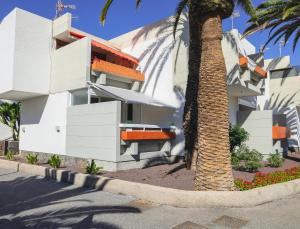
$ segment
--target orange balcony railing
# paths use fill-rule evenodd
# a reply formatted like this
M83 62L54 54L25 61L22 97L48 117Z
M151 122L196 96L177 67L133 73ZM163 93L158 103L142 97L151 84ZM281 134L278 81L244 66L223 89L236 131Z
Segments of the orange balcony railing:
M290 132L288 128L283 126L273 126L272 131L273 139L276 140L285 139L289 137L290 135L289 131Z
M93 60L92 66L92 70L111 74L117 76L133 80L138 81L144 81L145 77L144 78L144 74L139 71L129 68L120 65L114 64L97 58Z
M121 134L121 139L125 141L130 140L165 140L172 139L176 137L176 135L174 132L162 131L122 131Z
M267 77L267 73L264 69L257 65L256 65L253 70L256 74L258 74L261 78L265 78ZM244 68L248 68L249 66L248 67L249 62L247 58L248 57L242 56L239 59L239 65Z

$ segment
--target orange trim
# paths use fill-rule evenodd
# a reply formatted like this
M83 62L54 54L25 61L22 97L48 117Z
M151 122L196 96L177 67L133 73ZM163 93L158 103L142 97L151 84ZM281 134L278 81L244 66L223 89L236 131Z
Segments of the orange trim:
M289 137L289 129L287 127L279 126L273 126L272 129L272 135L274 140L285 139Z
M92 40L92 46L100 48L106 51L116 55L120 57L128 60L132 62L137 65L139 64L139 60L127 54L123 53L120 51L112 48L106 45L96 41ZM70 31L70 35L77 38L81 39L87 36Z
M166 140L171 139L176 137L176 135L174 132L158 131L122 131L121 134L121 139L126 141L127 140Z
M263 78L266 78L267 76L267 72L260 67L261 66L256 65L254 71L257 74ZM242 55L239 59L239 65L242 67L247 68L248 66L248 61L247 57L243 56Z
M96 58L94 58L92 65L92 70L102 72L108 73L121 77L131 79L131 80L144 81L145 77L144 74L136 70L119 65L115 64Z
M254 71L262 77L265 78L267 77L267 72L260 67L258 66L256 66Z
M242 67L247 67L248 63L248 59L244 56L241 56L239 59L239 65Z

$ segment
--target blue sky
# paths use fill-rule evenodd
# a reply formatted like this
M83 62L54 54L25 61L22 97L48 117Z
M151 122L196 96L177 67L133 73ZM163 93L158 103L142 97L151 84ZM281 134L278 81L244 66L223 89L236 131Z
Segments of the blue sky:
M150 24L156 21L167 17L174 14L174 11L179 0L144 0L141 8L137 10L135 8L135 0L116 0L110 10L105 27L99 25L99 15L105 0L64 0L64 3L69 4L76 4L77 9L71 13L75 16L80 18L73 21L73 26L77 28L105 39L109 39L147 24ZM55 14L55 6L56 0L0 0L0 20L14 8L18 7L32 12L47 18L53 18ZM298 44L294 55L291 48L292 42L291 40L282 51L282 55L290 55L292 60L292 64L296 65L300 65L300 43ZM249 37L248 39L255 45L257 49L267 40L267 32L260 32ZM242 16L234 20L235 28L242 32L245 27L248 17L239 10L241 15ZM279 56L279 47L277 43L274 47L271 43L268 47L269 48L265 53L265 57L268 58ZM231 27L231 20L228 19L223 22L224 30L229 30ZM254 5L260 4L261 0L254 0Z

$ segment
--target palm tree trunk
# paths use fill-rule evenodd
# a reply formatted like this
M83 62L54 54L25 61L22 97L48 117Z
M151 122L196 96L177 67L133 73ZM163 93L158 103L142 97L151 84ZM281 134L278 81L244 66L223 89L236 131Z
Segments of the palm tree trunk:
M229 147L228 97L227 93L226 76L226 68L221 44L222 34L222 20L220 15L209 15L202 20L201 39L201 52L200 71L201 79L199 83L198 97L199 109L198 117L199 122L198 137L199 148L195 181L195 190L234 190L234 186Z
M201 28L198 21L193 13L193 9L194 8L190 7L189 14L189 34L190 38L189 51L189 64L188 62L189 73L187 81L186 91L184 112L183 121L183 125L185 137L186 160L187 168L195 171L196 167L198 151L197 143L198 133L197 129L198 117L198 104L197 100L198 92L199 77L200 57L200 48L199 29Z

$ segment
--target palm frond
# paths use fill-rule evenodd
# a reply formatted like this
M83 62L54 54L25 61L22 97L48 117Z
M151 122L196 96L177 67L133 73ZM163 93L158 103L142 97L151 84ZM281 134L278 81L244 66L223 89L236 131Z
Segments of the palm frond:
M251 0L236 0L237 5L241 7L246 13L252 17L255 17L256 13L255 8L254 8Z
M103 8L101 12L100 19L101 24L104 25L105 23L106 18L108 11L110 7L113 2L113 0L107 0L106 3L105 3Z
M256 16L251 18L248 22L250 22L250 26L244 31L244 36L247 36L256 32L260 30L264 30L269 29L269 36L265 46L273 40L274 44L278 42L283 38L285 43L295 34L293 46L294 51L296 44L299 40L300 22L300 0L269 0L257 6L257 11Z
M300 38L300 30L299 28L295 35L295 37L293 43L293 52L294 52L298 42Z
M139 8L141 4L142 0L136 0L136 7Z
M179 21L180 21L180 18L182 13L187 6L188 0L181 0L178 5L175 12L175 17L173 27L173 37L175 38L176 33Z

